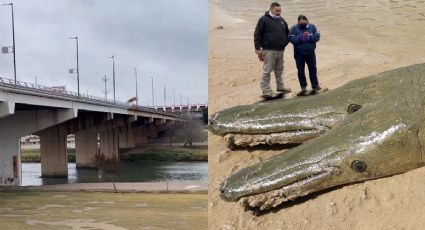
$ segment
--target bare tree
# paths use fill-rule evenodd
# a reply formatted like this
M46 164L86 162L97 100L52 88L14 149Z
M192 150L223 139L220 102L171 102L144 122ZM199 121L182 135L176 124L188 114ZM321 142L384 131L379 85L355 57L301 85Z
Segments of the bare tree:
M117 178L118 180L118 175L120 163L119 159L115 156L108 158L102 153L96 153L93 160L92 160L94 165L101 170L106 174L109 175L114 187L114 192L117 193L116 184Z
M204 126L201 119L195 118L190 117L192 116L187 115L185 116L186 120L184 123L182 127L176 131L176 135L181 137L184 141L184 147L188 147L187 146L191 147L193 142L197 140L199 141L203 139L202 137L204 128Z

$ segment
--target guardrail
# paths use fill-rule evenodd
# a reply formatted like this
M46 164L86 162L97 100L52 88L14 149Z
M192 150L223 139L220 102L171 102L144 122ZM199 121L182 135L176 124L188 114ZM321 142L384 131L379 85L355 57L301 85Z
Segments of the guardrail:
M156 107L156 110L159 111L165 111L180 112L189 111L193 112L202 111L202 109L206 109L208 108L208 104L188 104L190 105L185 105L167 106L160 106Z
M47 95L52 96L56 96L63 97L78 101L84 102L88 102L98 104L102 104L107 105L124 108L137 110L145 112L151 112L151 113L178 117L177 115L170 113L161 111L157 111L155 108L140 106L133 105L127 102L115 101L111 99L102 98L102 97L85 94L80 94L80 95L76 92L58 88L52 87L47 87L42 85L25 82L20 81L16 81L16 85L14 80L0 77L0 86L10 88L23 90Z

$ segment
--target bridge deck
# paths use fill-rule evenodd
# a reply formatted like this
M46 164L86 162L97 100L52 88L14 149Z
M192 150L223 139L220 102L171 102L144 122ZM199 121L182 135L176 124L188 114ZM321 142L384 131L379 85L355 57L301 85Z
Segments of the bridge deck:
M152 107L138 106L126 102L116 101L109 99L100 97L86 94L81 94L79 95L75 92L64 89L60 89L52 87L48 87L41 85L25 82L19 81L15 82L14 80L0 77L0 90L7 92L41 97L52 98L61 100L72 101L90 104L99 105L130 110L138 111L142 112L168 116L175 117L179 117L178 115L168 112L160 111Z

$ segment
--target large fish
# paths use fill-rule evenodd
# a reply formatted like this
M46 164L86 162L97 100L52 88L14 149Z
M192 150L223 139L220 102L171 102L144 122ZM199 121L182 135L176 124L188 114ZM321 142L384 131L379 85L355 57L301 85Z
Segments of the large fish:
M291 99L234 107L211 115L209 128L213 133L225 136L230 145L246 146L260 144L304 143L287 151L239 171L223 182L219 191L223 200L236 201L242 198L246 207L255 209L264 210L277 206L286 201L331 187L403 173L424 165L425 127L425 64L420 64L385 72L380 74L353 81L341 87L313 97Z

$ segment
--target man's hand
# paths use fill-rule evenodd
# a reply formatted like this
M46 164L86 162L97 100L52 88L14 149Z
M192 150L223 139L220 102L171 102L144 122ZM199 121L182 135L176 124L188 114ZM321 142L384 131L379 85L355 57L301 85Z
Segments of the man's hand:
M263 51L259 50L256 50L255 53L257 54L259 61L262 61L260 62L264 61L264 55Z

